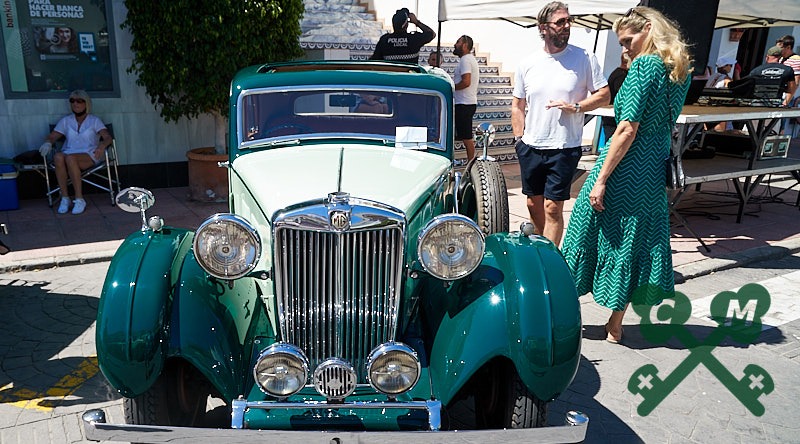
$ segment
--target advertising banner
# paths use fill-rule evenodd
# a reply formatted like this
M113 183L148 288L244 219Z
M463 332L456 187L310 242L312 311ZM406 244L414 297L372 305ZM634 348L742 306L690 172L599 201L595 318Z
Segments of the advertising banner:
M83 89L93 93L102 92L113 93L115 89L115 64L112 60L112 45L107 18L108 14L106 0L3 0L4 18L2 38L7 71L3 75L6 97L30 97L32 93L59 93L76 89Z

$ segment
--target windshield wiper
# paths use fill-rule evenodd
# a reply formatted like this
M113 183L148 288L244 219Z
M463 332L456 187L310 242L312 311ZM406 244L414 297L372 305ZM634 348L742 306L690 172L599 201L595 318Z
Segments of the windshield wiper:
M289 145L299 145L300 143L300 139L286 139L284 140L278 140L267 142L266 146L270 146L270 147L274 146Z
M254 149L266 147L284 146L291 145L300 145L300 139L284 139L283 140L279 140L265 141L260 143L252 144L244 148L246 149Z

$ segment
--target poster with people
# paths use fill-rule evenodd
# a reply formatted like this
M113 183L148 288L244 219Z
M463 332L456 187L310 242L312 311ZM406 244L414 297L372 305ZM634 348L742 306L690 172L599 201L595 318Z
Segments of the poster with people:
M108 0L4 0L4 25L2 34L5 63L3 75L4 89L7 98L31 97L32 93L44 97L49 93L59 93L79 89L95 93L115 93L115 75L108 21Z

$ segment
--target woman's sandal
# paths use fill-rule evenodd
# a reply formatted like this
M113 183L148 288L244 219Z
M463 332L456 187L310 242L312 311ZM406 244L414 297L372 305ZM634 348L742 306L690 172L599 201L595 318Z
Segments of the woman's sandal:
M604 328L607 335L606 337L606 341L615 344L619 344L622 340L624 331L621 327L620 333L620 337L616 338L611 334L609 329L608 324L605 324Z

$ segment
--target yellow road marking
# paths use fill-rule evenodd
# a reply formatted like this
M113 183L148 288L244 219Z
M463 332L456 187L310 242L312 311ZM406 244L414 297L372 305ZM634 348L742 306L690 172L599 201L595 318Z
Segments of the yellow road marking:
M60 379L55 385L49 388L43 393L38 393L32 390L24 388L13 390L13 383L0 388L0 404L7 404L26 409L32 409L44 412L49 412L65 398L73 393L83 384L98 373L99 369L96 356L90 356L82 361L74 371Z

